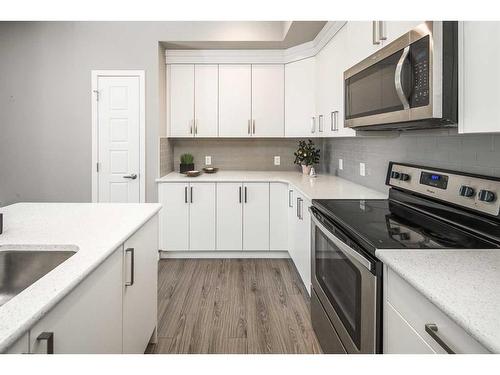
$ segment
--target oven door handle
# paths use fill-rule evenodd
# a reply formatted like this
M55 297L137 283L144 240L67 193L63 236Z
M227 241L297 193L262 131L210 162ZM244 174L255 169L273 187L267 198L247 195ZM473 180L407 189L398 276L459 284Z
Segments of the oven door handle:
M323 225L315 216L314 211L309 208L309 210L311 213L311 218L314 223L322 232L325 236L335 244L342 253L347 256L354 259L366 268L371 272L372 270L372 262L361 255L339 239L335 236L326 228Z
M410 51L410 47L406 46L404 49L402 54L397 64L395 71L394 81L397 94L405 110L409 109L409 103L406 95L405 95L402 83L403 67L404 62L406 59Z

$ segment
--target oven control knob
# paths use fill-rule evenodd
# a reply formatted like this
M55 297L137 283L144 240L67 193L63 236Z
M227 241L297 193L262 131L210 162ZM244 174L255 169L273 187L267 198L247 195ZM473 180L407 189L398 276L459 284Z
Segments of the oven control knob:
M402 181L406 181L410 180L410 175L403 173L401 173L399 177L400 180Z
M495 201L496 197L494 192L487 190L480 190L478 197L480 201L488 202L492 202Z
M474 189L472 187L464 185L462 185L459 190L459 195L465 197L472 197L475 193Z
M395 179L399 179L401 174L399 172L393 171L391 173L391 178Z

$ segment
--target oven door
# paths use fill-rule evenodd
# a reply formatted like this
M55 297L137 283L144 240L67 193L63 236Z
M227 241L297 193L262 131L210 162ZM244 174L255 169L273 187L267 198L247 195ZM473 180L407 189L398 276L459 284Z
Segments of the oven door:
M431 54L432 45L429 31L416 35L416 31L407 33L365 60L344 72L345 126L354 128L374 125L409 122L433 117L432 87ZM417 40L413 40L417 37L421 38Z
M311 239L312 243L312 280L313 288L347 353L376 353L378 349L378 343L377 330L378 326L377 293L378 277L374 274L376 267L376 262L365 257L356 250L357 246L338 230L333 224L314 208L310 208L312 223Z

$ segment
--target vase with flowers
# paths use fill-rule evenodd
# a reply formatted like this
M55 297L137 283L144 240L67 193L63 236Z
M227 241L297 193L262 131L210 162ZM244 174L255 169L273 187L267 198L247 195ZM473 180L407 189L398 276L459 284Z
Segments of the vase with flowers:
M298 150L294 153L295 159L294 164L301 165L303 174L309 175L311 170L312 166L318 163L320 158L320 149L316 148L313 142L309 139L308 141L299 141Z

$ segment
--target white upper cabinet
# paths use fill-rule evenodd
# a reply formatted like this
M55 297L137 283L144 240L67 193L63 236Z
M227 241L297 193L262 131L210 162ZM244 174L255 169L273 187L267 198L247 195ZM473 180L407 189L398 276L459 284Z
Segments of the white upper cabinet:
M315 115L315 57L309 58L290 63L285 65L285 137L293 137L312 136L312 129L311 123L312 119Z
M184 65L168 65L167 79L169 84L168 89L168 102L170 136L175 137L192 137L194 134L193 122L194 118L194 65L190 64Z
M459 22L459 133L489 133L500 132L500 113L498 109L500 98L498 87L500 87L500 73L497 66L497 62L500 57L500 22L484 22L478 21L468 22Z
M233 65L219 65L219 137L246 137L251 136L251 65L247 64L243 64Z
M257 65L252 65L252 94L251 96L252 116L251 135L259 137L284 137L284 64L278 64L269 65L265 64L259 64Z
M218 128L218 65L195 65L194 98L194 135L198 137L216 137Z
M349 21L344 27L347 31L347 43L345 51L346 59L348 63L348 67L354 65L378 50L382 46L382 42L377 39L376 30L378 23L377 21Z
M381 36L386 39L382 42L385 44L388 44L419 25L426 21L381 21Z

